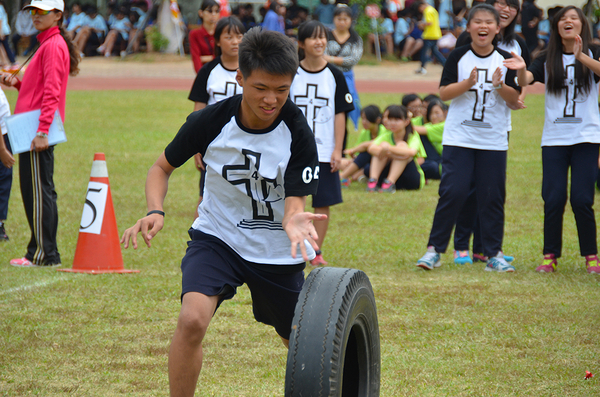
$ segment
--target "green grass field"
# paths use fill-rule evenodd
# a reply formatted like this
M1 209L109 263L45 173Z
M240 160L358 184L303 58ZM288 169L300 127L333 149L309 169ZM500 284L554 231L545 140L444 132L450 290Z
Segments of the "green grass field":
M543 123L543 96L527 97L528 109L514 113L507 177L505 251L517 258L515 274L489 274L482 265L454 266L451 253L444 254L442 268L429 273L413 266L425 249L437 199L437 181L418 191L368 195L360 183L343 192L345 203L332 208L331 224L323 250L331 266L358 268L369 274L377 300L382 349L381 396L600 396L600 322L599 318L600 278L586 274L570 209L565 212L564 249L557 274L543 275L533 272L541 259L542 245L541 152L539 145ZM138 275L95 275L69 274L41 268L16 269L8 265L9 259L23 255L29 236L16 177L13 187L7 228L11 241L0 245L0 396L164 396L168 394L167 353L180 305L180 264L197 200L197 173L190 161L172 176L165 205L166 225L151 247L123 252L125 267L142 270ZM69 142L57 146L55 175L60 215L59 242L64 267L71 268L94 152L105 152L118 225L121 232L145 214L144 183L147 170L178 129L193 106L184 92L69 92L66 125ZM283 396L286 350L272 329L253 320L249 290L241 288L236 298L223 304L214 319L205 340L205 362L196 394L200 396ZM362 95L362 105L398 103L400 95ZM598 375L585 382L586 369ZM17 94L9 91L9 100L13 105Z

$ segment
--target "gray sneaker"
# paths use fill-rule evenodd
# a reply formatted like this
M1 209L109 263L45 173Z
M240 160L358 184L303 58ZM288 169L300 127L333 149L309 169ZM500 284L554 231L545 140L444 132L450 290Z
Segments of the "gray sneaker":
M416 266L422 268L426 270L431 270L441 267L440 254L436 252L434 246L429 246L424 256L418 260Z
M488 259L487 264L484 271L507 272L515 272L515 267L510 264L506 261L505 257L502 251L499 251L496 257L492 257Z

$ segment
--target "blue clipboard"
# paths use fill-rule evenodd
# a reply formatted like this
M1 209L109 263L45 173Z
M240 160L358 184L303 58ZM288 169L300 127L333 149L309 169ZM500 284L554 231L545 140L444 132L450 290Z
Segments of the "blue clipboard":
M39 125L39 118L42 110L34 110L32 111L16 114L5 118L8 136L11 146L13 155L30 151L31 143L36 136ZM67 141L63 123L58 110L54 114L54 119L50 127L48 137L48 143L50 146Z

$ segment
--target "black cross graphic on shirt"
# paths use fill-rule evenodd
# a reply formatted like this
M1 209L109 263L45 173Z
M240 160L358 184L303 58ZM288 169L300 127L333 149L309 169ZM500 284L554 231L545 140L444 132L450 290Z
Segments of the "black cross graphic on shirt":
M469 91L475 91L475 105L473 109L473 113L472 120L477 121L483 121L485 109L485 105L489 95L493 90L493 84L491 80L488 80L488 69L477 69L477 83Z
M237 226L249 228L281 228L281 225L273 225L274 215L271 203L278 201L283 199L283 187L279 185L275 179L264 178L259 176L259 172L261 160L261 153L256 152L242 148L242 153L245 157L244 164L223 166L222 175L228 182L234 185L245 185L246 194L252 199L253 218L250 220L245 219Z
M311 127L314 134L316 122L316 117L319 110L323 107L328 106L328 98L322 97L318 97L318 86L315 84L307 84L307 90L305 95L298 95L294 96L294 101L298 107L302 110L307 120L312 120L312 125Z
M232 97L232 96L236 95L237 89L237 84L233 82L226 82L224 92L214 92L213 95L216 102Z

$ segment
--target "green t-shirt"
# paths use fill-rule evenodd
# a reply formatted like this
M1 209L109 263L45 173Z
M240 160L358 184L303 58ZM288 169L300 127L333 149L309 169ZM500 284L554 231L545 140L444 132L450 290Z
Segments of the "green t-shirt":
M362 129L359 134L359 136L354 146L357 146L365 142L371 141L372 140L370 131L366 129ZM382 125L384 124L380 124L377 136L378 137L385 133L386 131L390 132Z
M411 119L411 123L415 126L422 126L423 124L423 117L421 116L419 117L415 117Z
M442 152L442 141L445 121L440 123L434 124L429 123L425 125L427 137L436 150L441 156Z

